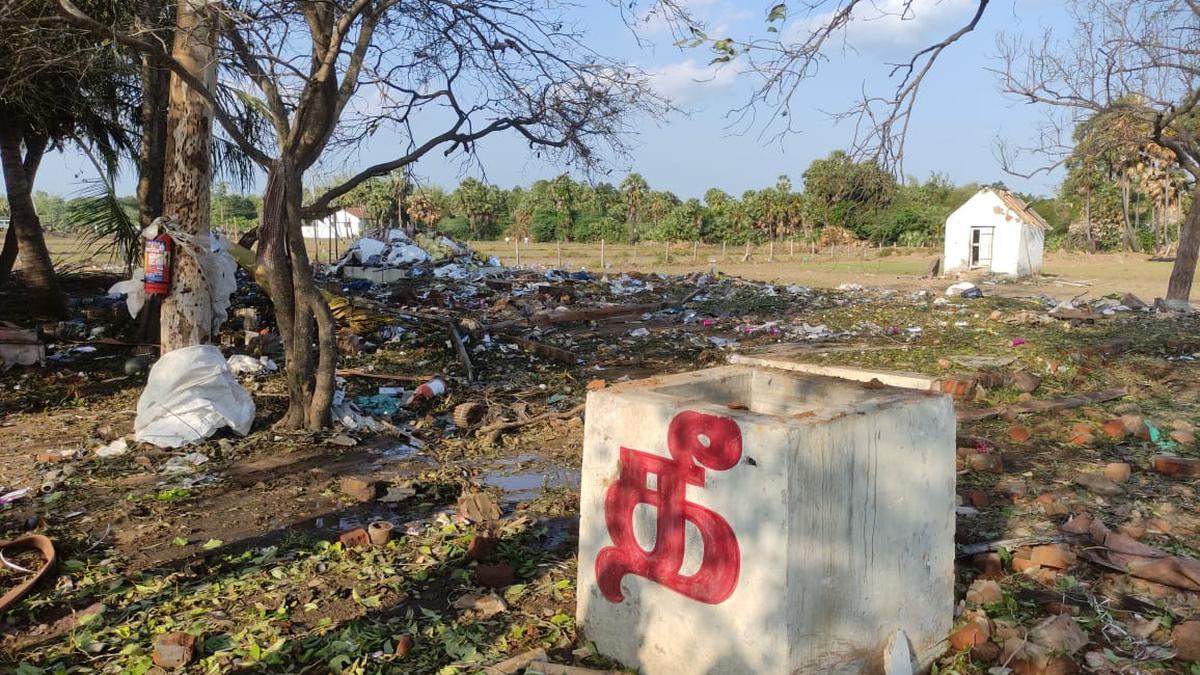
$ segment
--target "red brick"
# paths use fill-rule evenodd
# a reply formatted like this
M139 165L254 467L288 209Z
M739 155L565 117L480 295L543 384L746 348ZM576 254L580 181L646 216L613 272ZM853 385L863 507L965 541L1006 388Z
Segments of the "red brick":
M1103 471L1104 476L1116 482L1125 482L1129 480L1131 473L1131 468L1128 463L1120 462L1106 464Z
M1032 547L1031 560L1041 566L1059 569L1068 569L1076 561L1076 556L1067 546L1060 544L1049 544Z
M1175 430L1169 434L1171 439L1184 446L1191 446L1195 444L1196 440L1195 435L1192 431L1186 430Z
M1003 464L1001 456L998 452L991 452L989 453L978 453L968 456L966 461L967 467L975 471L993 473L1003 473Z
M973 618L950 634L949 639L952 649L959 650L969 649L988 642L990 637L990 627L987 619Z
M369 534L365 528L360 527L346 531L339 535L339 541L345 549L364 547L368 547L371 543Z
M1003 601L1003 593L999 584L993 580L980 578L975 580L971 585L966 594L965 598L967 602L980 605L994 604Z
M964 496L967 502L972 506L978 508L982 508L988 506L989 502L989 497L985 491L977 489L967 490Z
M181 632L171 632L160 635L155 644L152 655L152 659L155 665L165 669L179 669L184 667L192 660L196 639L192 634Z
M1016 425L1009 428L1008 435L1011 440L1018 443L1022 443L1028 440L1032 435L1032 433L1028 427L1021 425Z
M1024 573L1041 569L1040 565L1034 562L1030 559L1022 559L1014 558L1012 561L1012 567L1015 572Z
M1117 418L1108 421L1103 425L1102 429L1105 434L1111 438L1118 439L1122 439L1129 433L1122 419Z
M1189 458L1166 455L1155 455L1152 461L1154 470L1162 475L1185 477L1200 477L1200 459Z
M476 568L475 575L477 583L482 586L492 588L499 588L506 587L515 583L515 570L511 565L502 563L494 565L480 565Z
M482 533L477 533L472 538L467 550L467 558L474 560L480 560L488 557L495 553L499 540L497 537Z
M979 571L979 578L984 579L998 579L1003 578L1004 574L1003 565L1000 556L996 553L981 553L974 556L973 560L974 566Z
M1200 662L1200 621L1188 621L1176 625L1172 632L1172 640L1178 658L1187 661Z

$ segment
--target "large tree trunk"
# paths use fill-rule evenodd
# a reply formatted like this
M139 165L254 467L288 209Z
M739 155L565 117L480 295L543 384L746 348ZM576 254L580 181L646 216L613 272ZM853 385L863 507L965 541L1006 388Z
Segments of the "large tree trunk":
M1181 229L1178 249L1168 286L1167 299L1179 303L1186 303L1190 297L1190 293L1197 266L1198 255L1200 255L1200 181L1197 181L1193 190L1193 200Z
M212 321L212 300L209 287L195 258L181 251L189 237L199 237L206 242L210 226L210 209L212 113L204 98L185 84L179 77L172 75L170 79L169 101L166 128L167 143L164 160L163 213L177 221L177 232L182 236L173 259L173 275L171 291L162 304L160 338L161 350L163 354L178 348L206 343L211 339ZM173 57L186 66L188 70L210 86L215 82L215 64L211 42L213 37L206 12L207 0L178 0Z
M10 231L15 242L21 264L22 275L31 294L43 302L50 315L60 317L67 316L66 298L60 291L52 262L32 197L34 179L47 145L47 138L33 136L23 137L15 124L0 123L0 154L10 210ZM26 151L22 157L22 144Z
M283 428L316 430L328 425L334 389L337 353L336 346L336 326L328 306L314 282L312 269L301 234L302 187L300 174L284 159L269 170L263 205L263 214L259 246L259 260L264 268L285 353L286 377L289 395L289 408L278 424ZM314 363L314 341L317 351Z

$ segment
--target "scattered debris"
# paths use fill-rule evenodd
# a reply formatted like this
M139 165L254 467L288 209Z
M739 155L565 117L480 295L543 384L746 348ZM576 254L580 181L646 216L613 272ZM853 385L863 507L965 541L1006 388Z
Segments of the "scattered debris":
M185 632L170 632L160 635L155 644L152 656L154 665L166 669L182 669L192 661L197 637Z

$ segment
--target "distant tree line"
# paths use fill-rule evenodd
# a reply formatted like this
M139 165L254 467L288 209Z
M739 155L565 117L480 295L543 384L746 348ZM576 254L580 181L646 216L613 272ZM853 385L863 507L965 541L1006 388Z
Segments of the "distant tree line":
M920 181L912 176L901 182L872 162L854 162L845 152L838 151L812 162L802 175L802 190L785 174L774 185L736 195L710 187L701 198L681 198L670 191L653 189L642 175L632 172L617 184L580 182L566 174L509 190L468 177L451 191L398 174L368 180L337 200L336 206L362 208L371 225L388 228L407 224L419 229L437 230L461 239L527 238L540 242L563 241L587 242L692 241L737 245L787 239L815 246L861 243L920 247L940 245L946 217L984 186L974 182L956 185L939 173ZM1075 139L1079 148L1056 197L1017 194L1049 222L1048 246L1096 251L1121 249L1166 252L1178 239L1179 226L1191 205L1189 178L1162 148L1149 146L1139 151L1092 152L1087 146L1112 129L1080 128ZM212 192L212 226L227 231L242 231L258 224L262 209L262 197L236 193L220 182ZM44 223L57 229L75 230L73 214L83 211L94 197L62 198L39 191L33 198ZM136 198L126 196L119 201L136 216Z
M631 173L618 183L585 183L565 174L508 190L467 177L452 191L396 178L383 178L365 183L339 200L341 205L363 207L370 223L391 227L402 219L464 239L528 238L535 241L619 242L656 241L698 241L736 245L786 239L821 245L863 242L886 245L926 246L939 244L946 217L979 189L979 184L954 185L944 176L935 174L922 181L911 177L901 182L872 162L856 162L840 150L811 163L802 175L803 189L798 188L788 176L780 176L774 185L733 195L718 188L708 189L701 198L681 198L670 191L653 189L641 174ZM1041 207L1052 206L1043 216L1057 224L1060 210L1055 200L1037 200Z

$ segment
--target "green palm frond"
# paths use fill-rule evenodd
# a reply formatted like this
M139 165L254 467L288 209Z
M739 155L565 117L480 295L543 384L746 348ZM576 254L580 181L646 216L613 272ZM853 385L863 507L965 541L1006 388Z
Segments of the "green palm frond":
M127 273L135 267L142 251L142 239L136 209L132 212L123 205L116 194L115 183L117 175L115 166L92 159L98 171L98 177L85 180L85 186L79 193L79 199L72 200L69 216L70 221L85 232L84 240L89 249L98 254L121 260Z

